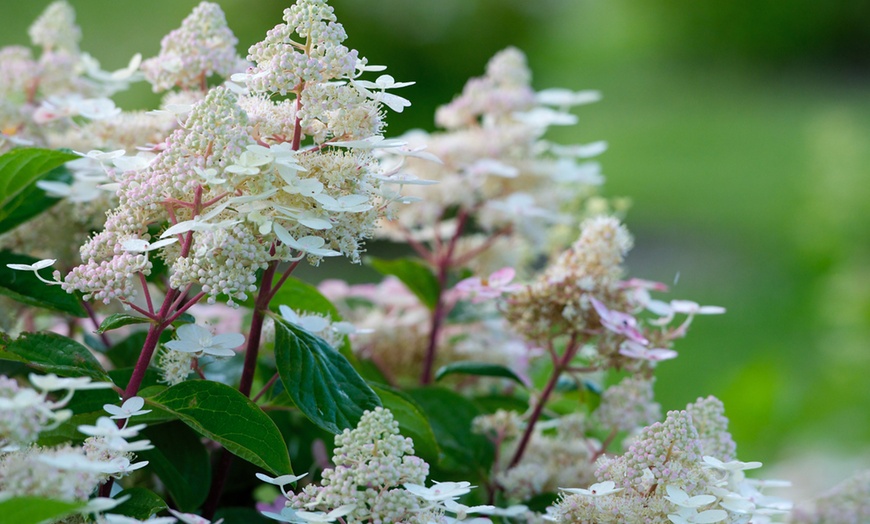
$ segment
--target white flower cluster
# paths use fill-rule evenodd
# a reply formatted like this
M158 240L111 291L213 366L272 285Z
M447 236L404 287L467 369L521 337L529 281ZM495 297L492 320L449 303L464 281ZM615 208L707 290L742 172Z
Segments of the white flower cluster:
M129 300L134 294L134 276L150 273L152 265L146 256L124 247L131 242L151 241L149 226L170 223L160 236L179 240L156 252L170 267L170 286L179 289L198 284L213 303L219 295L227 297L231 305L256 289L256 272L276 260L295 260L307 256L314 264L324 257L345 255L358 262L361 241L369 236L393 195L382 191L379 165L371 149L400 145L381 142L382 119L380 98L356 78L357 65L363 71L366 63L340 44L346 35L323 0L302 0L285 12L285 22L269 32L265 40L251 48L252 68L232 78L248 86L215 87L192 109L180 128L164 142L161 153L146 167L115 176L121 205L110 212L104 229L81 248L82 263L67 276L64 286L68 291L81 290L89 300ZM220 24L201 21L218 17L216 6L202 4L174 38L195 41ZM269 95L295 93L295 101L272 101ZM313 144L302 146L304 138L311 137ZM302 43L292 39L295 33L305 39Z
M103 227L106 211L118 202L110 185L112 172L125 170L130 163L147 162L150 152L124 157L128 150L132 155L138 147L161 142L176 125L174 116L151 116L139 111L121 111L109 97L143 77L138 71L141 59L139 55L134 56L127 67L113 72L104 71L93 57L80 51L78 45L81 35L71 6L64 0L51 4L30 28L31 41L42 48L39 58L34 59L30 50L20 47L7 47L0 50L0 150L20 145L88 151L80 160L67 163L71 177L42 180L37 184L49 197L64 199L43 214L2 236L0 246L22 253L60 259L64 268L73 265L79 247L91 231Z
M152 448L148 440L131 441L145 425L128 426L129 418L150 412L142 409L145 401L139 397L132 397L119 406L105 405L104 409L111 416L98 418L95 425L78 425L78 431L88 436L80 447L68 444L51 448L32 445L40 432L48 430L69 419L70 411L55 411L67 403L75 390L112 387L107 383L93 383L87 378L60 378L54 375L31 375L30 380L41 393L27 388L14 387L8 378L0 376L0 426L3 448L0 452L0 492L7 496L36 496L68 501L83 501L88 499L96 487L110 478L120 478L144 466L148 462L132 462L133 453ZM47 393L62 390L69 392L58 402L47 401ZM23 427L9 428L9 423L19 423Z
M273 478L260 474L256 475L263 481L278 486L287 499L286 506L280 513L262 512L265 516L283 522L299 524L340 521L347 524L380 523L435 524L449 524L460 522L479 524L492 522L487 519L467 517L473 514L514 516L527 512L525 505L502 509L491 506L466 506L456 501L474 487L468 482L436 482L430 487L424 486L429 469L428 463L413 455L413 441L399 434L398 424L389 410L378 408L365 413L354 430L346 430L335 438L336 446L333 457L334 468L324 470L322 486L306 485L299 494L288 493L284 487L304 477L288 475Z
M791 503L783 499L762 494L761 488L782 483L753 481L745 477L743 471L762 467L760 462L743 463L727 456L723 459L710 456L711 452L734 451L720 402L712 397L698 400L684 411L671 411L664 422L645 427L622 457L601 457L596 475L599 481L588 488L563 488L562 500L548 510L548 520L568 524L583 522L610 523L633 522L672 522L676 524L703 523L764 523L786 514L791 508Z
M109 388L112 384L91 382L90 378L60 378L53 374L45 375L30 374L29 378L35 389L20 386L14 379L0 375L0 452L13 450L20 446L35 442L40 432L53 429L71 417L72 411L63 409L71 399L76 390ZM66 395L56 401L48 398L51 392L66 390Z
M218 5L210 2L201 2L182 23L181 27L171 32L163 38L159 55L143 62L141 68L156 93L176 87L186 90L205 90L207 78L214 74L224 77L243 70L248 66L237 54L235 48L238 40L228 27L224 14Z
M188 376L201 357L210 357L214 359L225 359L233 357L236 353L234 349L240 347L245 341L244 335L237 333L226 333L215 335L206 327L196 324L185 324L176 329L176 339L168 342L163 345L165 349L159 354L157 367L161 370L162 381L171 386L183 382Z
M425 461L413 455L414 449L411 439L399 435L398 424L388 410L378 408L364 414L356 428L336 435L333 461L335 468L324 470L322 486L309 485L296 495L288 494L288 508L279 515L286 522L330 522L339 516L347 523L380 522L403 522L425 524L419 514L424 506L413 493L403 488L405 484L423 485L430 468ZM332 520L316 520L323 515Z
M435 122L447 131L429 134L414 132L405 137L414 146L425 146L444 163L439 164L410 159L404 168L410 185L422 180L438 181L435 187L408 186L408 194L421 199L420 203L398 210L398 223L385 225L384 234L397 239L411 239L427 242L445 240L456 231L455 221L445 219L445 211L455 209L474 216L477 230L463 231L463 242L457 246L457 258L462 260L465 253L476 253L482 257L469 256L467 261L477 272L492 271L506 265L523 266L550 245L554 225L566 222L565 212L575 214L603 181L598 164L587 159L605 151L603 142L588 146L561 146L544 141L543 137L550 126L575 124L578 118L566 111L570 106L595 100L568 97L560 100L555 109L548 92L535 93L530 86L531 76L524 55L514 47L496 53L487 66L485 77L470 79L460 96L438 110ZM492 245L494 234L503 241ZM485 243L488 253L479 253Z

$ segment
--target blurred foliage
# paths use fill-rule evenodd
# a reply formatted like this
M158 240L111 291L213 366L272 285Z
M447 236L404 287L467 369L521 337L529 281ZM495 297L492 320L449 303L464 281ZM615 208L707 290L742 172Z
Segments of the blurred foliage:
M662 20L670 23L673 49L699 59L708 59L713 56L734 60L786 65L807 64L815 65L870 66L870 3L863 0L820 1L814 0L792 0L788 2L777 0L732 0L725 2L701 2L685 0L654 0L654 4L661 10Z

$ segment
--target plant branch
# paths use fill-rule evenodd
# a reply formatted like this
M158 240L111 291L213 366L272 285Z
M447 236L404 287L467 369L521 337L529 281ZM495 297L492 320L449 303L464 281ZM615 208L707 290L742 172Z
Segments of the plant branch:
M569 365L584 341L578 341L575 333L569 341L561 358L556 364L552 373L533 410L519 444L509 464L508 469L512 468L518 465L527 447L535 426L541 415L547 401L555 388L559 378Z
M420 381L423 386L432 383L434 365L437 349L437 341L445 313L444 292L447 284L448 272L453 264L453 257L456 245L463 232L469 216L467 211L461 210L457 218L456 228L452 237L444 250L440 251L436 259L438 287L438 295L431 319L431 328Z

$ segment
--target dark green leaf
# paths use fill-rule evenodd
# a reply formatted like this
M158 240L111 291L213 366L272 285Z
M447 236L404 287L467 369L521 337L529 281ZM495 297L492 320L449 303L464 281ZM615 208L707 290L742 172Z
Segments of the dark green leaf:
M97 333L101 334L124 326L136 324L150 323L150 319L142 317L118 313L117 314L113 314L105 318L98 328Z
M73 513L77 510L85 506L85 502L64 502L45 498L28 496L11 498L0 502L0 524L38 524L48 520L52 521Z
M316 287L290 276L284 283L271 300L269 305L270 309L277 311L280 305L285 305L296 311L323 315L327 315L334 321L341 320L340 314L333 304L319 292ZM255 297L251 296L242 304L250 308L254 308ZM273 285L281 277L276 275Z
M190 380L171 387L148 399L149 404L173 413L186 424L198 433L219 443L232 453L276 475L290 474L292 470L286 444L274 422L249 399L233 388L217 382L200 380Z
M558 501L559 497L558 493L546 492L537 495L527 501L526 504L530 510L536 511L541 513L545 513L548 507L552 506Z
M11 230L38 215L48 210L62 200L59 198L51 197L34 183L27 187L8 202L5 206L3 217L0 221L0 232L5 232ZM59 166L40 178L42 180L70 183L72 178L68 169Z
M491 442L485 437L472 432L471 427L473 419L482 413L473 403L458 393L439 387L427 387L407 391L408 395L421 407L429 422L444 455L440 465L446 469L456 471L488 470L494 459L494 450Z
M145 520L160 511L167 508L167 504L159 495L148 489L140 487L134 487L123 490L114 497L116 499L126 496L131 498L112 509L109 513L123 515L141 520Z
M398 424L402 435L411 438L414 442L415 454L430 463L437 463L440 459L441 452L432 429L422 410L412 399L401 392L388 387L371 384L372 389L378 394L385 408L390 410Z
M180 421L150 427L143 431L143 436L149 438L155 448L138 453L138 459L149 461L149 467L162 482L178 509L185 512L191 512L197 509L205 500L208 494L211 477L211 467L208 454L198 434Z
M421 302L429 308L434 309L441 292L437 278L430 268L420 260L409 258L405 258L388 260L370 257L366 262L382 274L396 276L401 281L419 298Z
M276 335L275 342L276 365L285 389L296 405L313 423L332 433L340 433L343 429L355 427L364 411L373 409L381 405L378 397L343 356L322 339L291 323L278 318L275 322Z
M0 295L4 295L24 304L50 309L82 318L87 316L87 313L76 296L65 291L60 286L46 284L38 279L32 271L26 271L10 269L6 264L22 264L31 265L39 260L35 258L12 253L8 251L1 251L0 256ZM51 268L46 268L40 273L45 279L51 272Z
M136 331L114 345L106 351L106 355L116 368L133 367L136 363L143 348L147 333L146 331Z
M190 313L184 313L178 317L173 323L174 326L179 326L185 324L192 324L196 323L196 319Z
M10 151L0 156L0 224L6 225L5 219L14 213L19 206L15 202L16 197L42 176L68 161L78 158L77 155L61 151L32 148L19 148ZM1 229L0 233L7 231L9 229Z
M254 509L239 507L226 507L218 509L215 515L214 523L219 519L223 519L223 524L274 524L276 521L267 518Z
M109 377L100 364L87 348L72 339L50 332L24 333L8 345L5 350L27 360L29 366L44 372L70 377L85 376L101 381L110 381Z
M474 403L487 413L494 413L499 410L514 411L518 413L525 413L529 408L529 400L507 395L495 395L480 396L474 397Z
M143 379L139 389L140 393L150 388L155 387L161 390L165 389L167 386L159 381L163 378L155 368L147 368ZM108 374L116 385L121 389L125 389L129 382L134 370L133 366L125 368L111 370Z
M439 380L445 376L452 374L464 374L478 376L498 377L510 379L524 386L526 385L523 380L510 369L502 365L467 361L459 361L442 367L436 372L435 381Z

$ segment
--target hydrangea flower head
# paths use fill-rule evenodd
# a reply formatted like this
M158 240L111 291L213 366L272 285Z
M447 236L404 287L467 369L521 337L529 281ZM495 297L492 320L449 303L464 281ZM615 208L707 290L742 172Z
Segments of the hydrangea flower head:
M228 77L233 73L243 70L245 64L237 54L235 48L238 41L228 26L223 12L218 4L202 1L182 23L181 27L171 32L163 38L159 56L144 61L141 65L147 79L152 85L155 92L163 91L176 87L186 90L201 89L207 78L213 75Z

